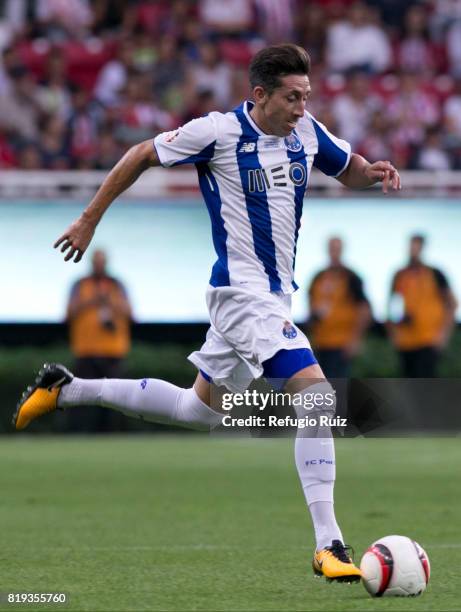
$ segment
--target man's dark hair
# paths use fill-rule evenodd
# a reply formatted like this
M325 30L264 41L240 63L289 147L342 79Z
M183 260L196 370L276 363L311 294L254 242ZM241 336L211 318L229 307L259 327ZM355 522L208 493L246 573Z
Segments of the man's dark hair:
M250 84L252 89L257 86L262 86L270 95L276 88L281 86L280 79L285 76L293 74L302 75L309 75L311 64L310 58L306 50L299 46L292 44L281 44L265 48L258 52L253 58L250 64L249 71L249 76Z

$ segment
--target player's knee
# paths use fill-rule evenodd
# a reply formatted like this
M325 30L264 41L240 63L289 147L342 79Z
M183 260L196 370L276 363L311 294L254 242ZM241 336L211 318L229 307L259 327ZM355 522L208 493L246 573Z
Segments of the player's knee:
M201 431L209 431L220 425L222 420L223 415L216 412L206 405L198 396L194 388L182 389L178 396L176 408L176 421L187 427Z
M309 386L303 390L295 393L292 400L292 404L296 412L298 418L314 417L320 423L320 417L324 417L328 419L332 418L335 414L336 410L336 394L334 389L328 381L324 380Z

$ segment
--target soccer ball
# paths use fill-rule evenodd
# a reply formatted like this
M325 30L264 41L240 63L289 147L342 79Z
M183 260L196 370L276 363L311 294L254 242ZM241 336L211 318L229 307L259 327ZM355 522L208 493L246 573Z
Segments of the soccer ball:
M391 535L379 539L370 546L362 557L360 567L365 588L373 597L392 596L416 596L421 594L425 591L430 575L430 563L427 554L419 544L406 536Z

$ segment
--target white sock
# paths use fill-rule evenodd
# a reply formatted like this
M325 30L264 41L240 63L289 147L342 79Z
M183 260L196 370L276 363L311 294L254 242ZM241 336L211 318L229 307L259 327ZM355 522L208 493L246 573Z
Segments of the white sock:
M341 531L336 521L333 502L327 501L318 501L310 504L309 507L315 532L316 544L316 550L319 551L327 546L331 546L333 540L338 540L344 543Z
M166 424L177 424L194 429L207 430L213 429L221 423L223 415L214 411L201 401L193 388L184 389L164 381L156 379L129 380L121 379L96 379L88 380L74 377L70 383L63 386L58 398L58 405L62 408L78 405L98 405L115 409L127 415L148 421Z
M335 475L335 458L334 441L329 427L320 426L306 429L298 429L295 445L295 460L299 476L307 504L309 508L315 532L317 550L330 546L334 538L343 542L343 537L335 518L333 498ZM327 381L314 384L305 390L303 394L320 393L324 395L333 391L331 386ZM319 418L323 411L309 412L298 406L297 411L297 418L314 417ZM334 406L329 408L327 416L332 416Z

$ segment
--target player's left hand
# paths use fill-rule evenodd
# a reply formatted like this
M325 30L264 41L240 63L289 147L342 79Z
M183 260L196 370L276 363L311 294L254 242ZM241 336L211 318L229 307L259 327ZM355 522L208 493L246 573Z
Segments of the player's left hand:
M72 259L75 263L79 262L91 241L95 231L95 224L82 215L82 216L72 223L66 231L54 244L54 248L61 246L61 252L66 254L63 260L68 261Z
M378 161L368 166L365 171L366 176L375 183L378 182L382 182L382 189L384 194L388 193L389 188L396 191L401 190L401 181L399 173L393 165L388 161Z

